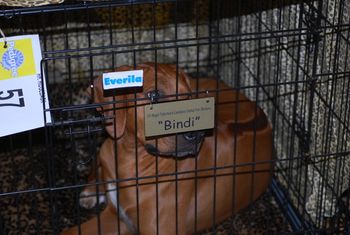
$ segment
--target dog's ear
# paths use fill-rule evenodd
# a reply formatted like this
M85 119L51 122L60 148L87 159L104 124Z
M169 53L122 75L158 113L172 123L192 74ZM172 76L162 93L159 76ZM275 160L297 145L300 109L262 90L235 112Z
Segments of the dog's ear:
M191 77L187 74L181 69L179 69L179 77L182 77L185 81L189 89L192 90L191 85L191 81L190 83Z
M222 81L218 81L214 78L198 78L196 79L190 79L190 83L192 84L192 92L196 92L197 90L202 93L199 94L199 98L214 96L216 99L217 106L216 107L218 114L218 118L221 122L226 123L247 123L255 119L255 103L251 102L243 93L234 90ZM216 94L215 90L218 86L220 93ZM203 93L203 91L207 91L209 93Z
M105 126L106 130L111 137L116 138L120 138L124 134L126 123L126 105L124 102L120 103L119 101L126 100L126 95L114 95L115 100L112 96L106 96L102 86L102 78L100 77L94 80L94 102L101 105L96 109L100 112L106 117ZM118 102L113 105L114 101Z
M190 83L191 77L184 72L184 70L179 67L177 68L175 64L158 64L158 73L160 73L166 76L170 77L170 80L171 78L176 76L177 73L178 75L179 83L185 82L187 89L191 90L191 81Z
M106 110L106 116L110 117L114 117L114 119L107 120L106 123L106 130L110 136L117 139L121 137L124 134L126 125L126 107L125 103L121 103L123 104L116 104L114 109L112 105L110 105L110 110Z
M251 102L244 94L238 91L234 91L222 81L219 81L219 89L220 91L217 97L218 109L218 115L220 120L225 123L238 123L242 124L251 122L255 117L255 103ZM216 83L215 86L216 88Z

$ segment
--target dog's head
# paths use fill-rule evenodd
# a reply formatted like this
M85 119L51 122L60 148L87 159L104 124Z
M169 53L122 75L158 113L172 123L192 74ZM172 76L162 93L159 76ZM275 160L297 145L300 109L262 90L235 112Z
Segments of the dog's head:
M154 64L149 63L138 65L136 68L128 66L119 67L116 71L139 70L143 69L144 83L143 88L139 90L133 90L132 92L118 91L112 95L106 95L102 87L102 77L99 78L94 81L94 101L100 105L99 111L101 111L105 117L114 117L106 121L106 129L110 136L117 139L122 137L129 138L133 137L133 141L137 137L138 142L141 143L150 154L156 155L176 157L183 157L197 154L199 150L204 137L204 132L197 132L185 133L160 137L151 139L146 138L144 132L144 105L154 102L159 102L176 100L176 94L180 95L177 99L185 99L190 97L191 89L189 79L185 73L181 69L177 69L175 65L163 64Z

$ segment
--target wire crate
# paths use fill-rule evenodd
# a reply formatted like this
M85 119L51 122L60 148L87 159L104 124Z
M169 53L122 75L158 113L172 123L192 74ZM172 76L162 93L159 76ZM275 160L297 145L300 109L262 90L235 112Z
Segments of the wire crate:
M206 231L194 230L196 234L251 234L255 233L274 234L348 234L350 227L349 185L350 161L350 84L348 62L350 29L349 2L342 0L231 1L227 0L148 0L78 1L27 1L22 3L14 1L1 2L0 25L6 36L30 34L39 34L43 56L41 64L47 86L52 122L42 128L0 138L0 224L1 234L59 234L66 228L79 225L92 218L97 218L96 227L101 226L101 213L106 205L106 200L99 191L99 186L107 184L97 170L95 182L88 182L88 175L99 163L97 157L102 144L109 137L105 130L106 117L100 115L96 110L100 105L93 102L94 94L91 89L94 79L123 65L135 66L141 63L174 64L177 72L181 69L189 76L196 79L208 77L222 80L234 90L244 94L265 112L272 126L275 156L272 181L266 192L246 208L228 217L222 223L216 223L214 216ZM96 186L98 196L94 195L98 204L88 210L80 205L80 193L87 186ZM214 86L217 95L224 91ZM181 233L175 225L174 233Z

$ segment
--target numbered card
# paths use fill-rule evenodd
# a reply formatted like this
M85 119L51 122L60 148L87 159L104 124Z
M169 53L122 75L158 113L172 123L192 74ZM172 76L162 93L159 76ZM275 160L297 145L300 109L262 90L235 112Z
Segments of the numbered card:
M41 72L41 62L42 58L40 44L38 35L27 35L23 36L8 37L5 44L4 39L0 39L0 137L41 127L45 126L45 122L50 124L51 120L50 112L44 110L49 108L45 80Z

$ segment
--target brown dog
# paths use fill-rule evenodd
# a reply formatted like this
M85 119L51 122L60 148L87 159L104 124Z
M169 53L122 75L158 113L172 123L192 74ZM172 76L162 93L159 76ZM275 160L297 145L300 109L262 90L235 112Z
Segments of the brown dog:
M106 208L101 212L99 220L95 218L68 230L63 234L78 234L79 228L82 234L128 234L135 233L148 235L157 234L190 234L212 226L237 212L251 203L265 191L270 181L272 166L272 130L262 110L240 93L224 89L228 87L211 79L190 80L183 71L177 70L174 65L156 64L141 64L135 68L144 70L144 84L142 92L105 97L103 93L101 79L97 79L94 84L94 92L95 102L102 105L101 111L105 116L116 117L106 123L106 130L112 138L106 139L100 150L98 158L104 187L108 195ZM200 96L216 96L216 126L211 133L198 132L164 136L153 139L144 138L144 105L150 103L149 97L157 90L159 101L175 100L171 95L179 94L178 99L188 98L190 93L194 98L198 91L214 90L220 88L220 93L212 92L205 94L199 92ZM132 67L122 66L119 71L132 70ZM90 191L94 191L96 187L88 187L83 191Z

